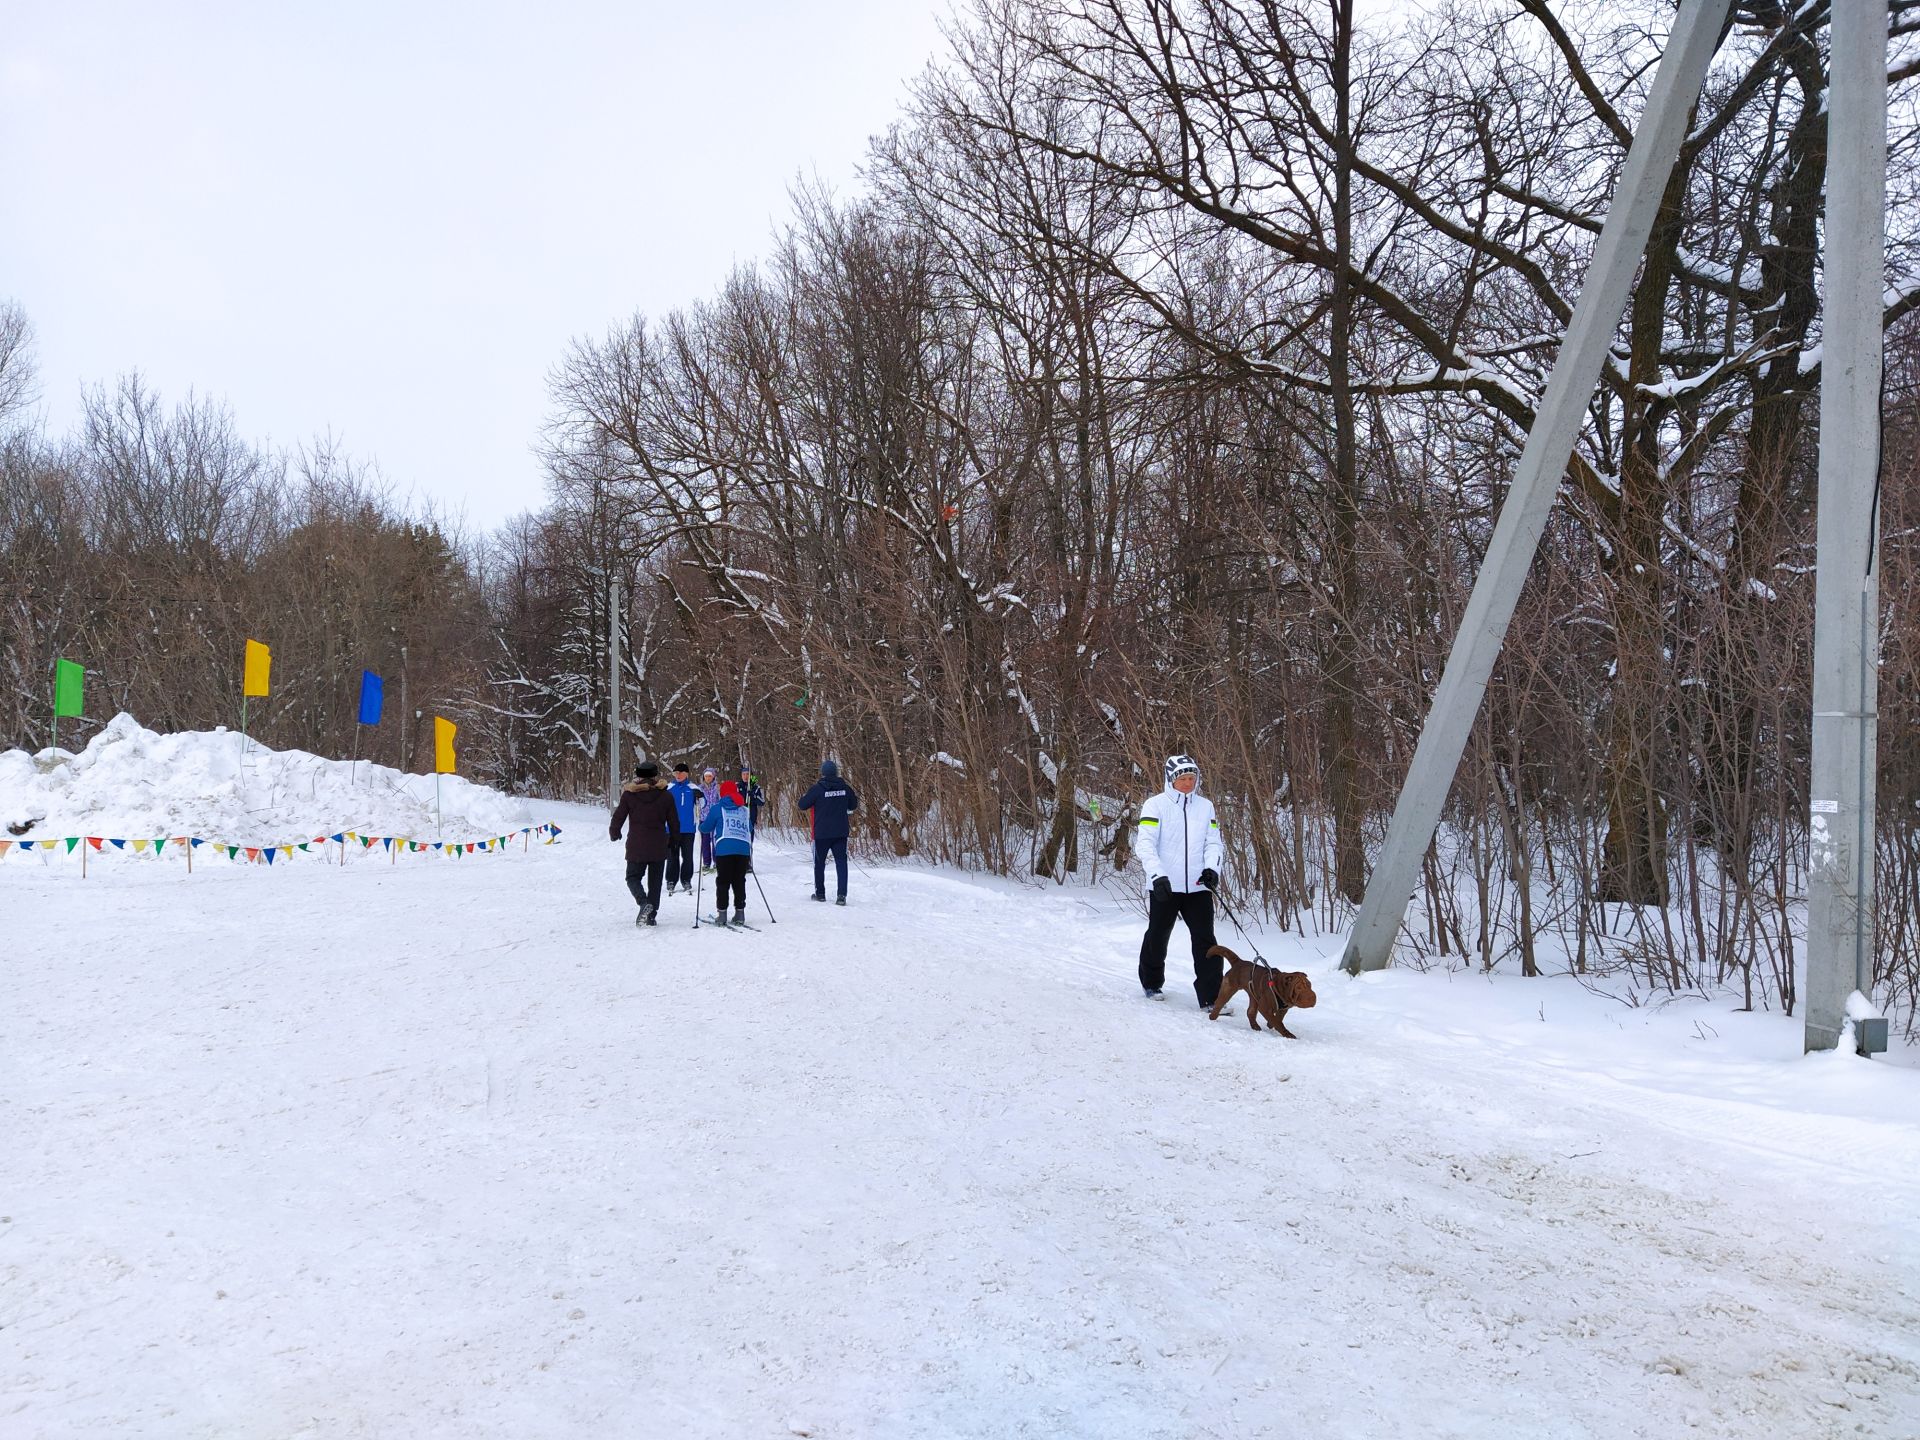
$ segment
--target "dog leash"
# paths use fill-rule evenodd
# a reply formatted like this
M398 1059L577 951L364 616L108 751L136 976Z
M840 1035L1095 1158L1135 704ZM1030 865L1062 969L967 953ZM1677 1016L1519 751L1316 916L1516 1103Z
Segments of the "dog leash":
M1255 963L1261 968L1276 969L1260 953L1257 944L1226 903L1222 894L1216 889L1212 894L1223 912L1241 935L1243 939L1252 950Z

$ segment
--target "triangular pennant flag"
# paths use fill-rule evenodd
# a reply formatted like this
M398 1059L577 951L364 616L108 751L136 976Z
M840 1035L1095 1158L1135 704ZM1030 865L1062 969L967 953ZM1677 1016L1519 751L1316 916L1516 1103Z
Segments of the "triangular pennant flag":
M152 844L156 854L161 853L168 842L167 838L163 837L153 839Z
M433 849L438 850L442 848L442 842L431 842Z
M276 847L269 846L262 849L261 853L267 865L271 867L274 862L274 858L276 853Z
M345 838L344 833L336 833L328 837L332 843L344 843Z
M246 847L246 853L251 863L258 863L259 853L258 847Z
M95 837L90 836L83 837L88 845L97 852L102 849L104 842L102 837Z
M358 841L360 837L357 832L347 831L346 834L347 839Z
M391 851L393 844L393 837L383 837L382 841L383 847L386 851Z
M224 847L230 860L238 857L241 848L236 844L229 844ZM222 848L217 845L216 848Z
M299 842L297 848L304 853L309 852L309 842Z
M149 842L144 839L135 838L132 842L134 850L136 854L144 853Z
M0 857L3 857L7 850L14 842L7 840L0 840Z
M114 838L108 841L118 849L124 850L127 844L126 838Z
M197 848L207 843L202 837L178 837L175 843L181 843L182 839L191 848Z
M290 845L283 845L280 848L284 858L291 858L294 848Z
M374 841L374 837L368 836L359 836L358 838L364 849L370 848Z
M31 851L34 847L36 842L30 841L20 841L19 846L25 851Z
M465 847L466 851L470 854L475 849L475 845L469 842Z

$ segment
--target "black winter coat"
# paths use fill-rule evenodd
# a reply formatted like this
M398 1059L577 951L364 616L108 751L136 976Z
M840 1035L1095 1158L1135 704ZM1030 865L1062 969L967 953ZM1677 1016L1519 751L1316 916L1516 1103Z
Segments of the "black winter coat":
M626 828L625 856L629 863L661 862L667 858L669 838L680 834L675 804L664 782L636 780L625 784L610 823L610 839L619 840L624 824Z
M824 777L808 790L798 803L798 809L812 812L813 836L816 840L833 840L847 837L850 832L850 816L859 806L859 796L837 773Z

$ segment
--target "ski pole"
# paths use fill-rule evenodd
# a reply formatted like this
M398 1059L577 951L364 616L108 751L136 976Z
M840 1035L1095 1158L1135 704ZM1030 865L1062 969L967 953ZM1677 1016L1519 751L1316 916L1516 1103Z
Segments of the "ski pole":
M700 870L696 878L696 888L695 907L693 921L693 928L700 928L699 908L704 878L704 870Z
M764 905L767 909L770 923L777 923L764 892L764 888L758 878L758 874L750 865L748 873L753 877L756 889L760 894Z

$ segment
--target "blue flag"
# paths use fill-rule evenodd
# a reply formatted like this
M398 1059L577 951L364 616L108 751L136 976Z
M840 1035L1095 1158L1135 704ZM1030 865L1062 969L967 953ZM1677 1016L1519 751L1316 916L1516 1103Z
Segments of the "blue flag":
M358 723L365 725L376 725L380 723L383 704L383 681L379 675L363 669L359 703Z

